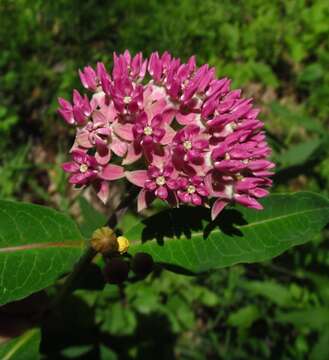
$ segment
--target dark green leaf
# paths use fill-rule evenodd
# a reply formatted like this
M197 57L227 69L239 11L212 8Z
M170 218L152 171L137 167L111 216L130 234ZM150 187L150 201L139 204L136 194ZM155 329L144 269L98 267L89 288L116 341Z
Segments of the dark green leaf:
M164 264L170 269L177 271L186 271L194 273L204 272L212 269L226 267L238 263L249 263L267 260L279 255L286 250L296 245L302 244L312 239L329 221L329 200L317 194L306 192L291 194L279 194L273 195L263 200L264 211L257 211L240 207L224 211L214 223L210 222L209 211L205 209L192 207L168 210L142 221L124 235L133 243L130 249L131 254L141 251L149 253L155 261Z
M77 346L70 346L61 351L61 355L64 355L66 359L67 358L70 359L70 358L74 359L78 359L79 357L86 356L86 354L90 352L93 348L93 346L91 345L81 345Z
M0 304L4 304L27 296L50 285L62 274L71 270L75 262L81 254L84 247L84 241L74 221L67 216L49 208L31 204L0 201Z
M100 348L100 359L105 360L117 360L118 358L116 354L109 348L105 346L101 345Z
M312 350L310 357L311 360L327 360L329 357L329 345L328 347L329 341L329 330L328 328L323 331L323 332L319 334L319 339Z
M329 308L325 307L316 307L305 310L295 311L285 313L278 313L276 317L277 321L284 323L290 323L299 328L303 326L316 330L320 330L327 327L329 324Z
M245 307L244 307L233 313L231 313L227 321L229 325L241 328L249 328L260 316L260 314L258 308L254 305L249 305Z
M312 280L316 287L319 295L325 303L329 305L329 277L312 272L306 272L305 275L308 279Z
M39 329L31 329L19 337L12 340L0 346L0 360L36 360L40 359L39 348L41 335Z
M83 221L80 226L81 231L85 238L90 238L92 234L96 229L101 227L105 224L107 219L106 216L94 209L90 203L89 203L85 198L81 197L79 199L79 203L81 211L81 213L83 217Z
M287 150L275 157L275 161L280 163L282 167L295 166L300 165L309 160L314 153L320 146L323 142L322 139L314 139L292 146Z
M242 283L242 287L249 291L252 295L258 295L266 298L270 301L280 306L286 307L294 304L293 298L291 293L288 288L280 284L273 281L249 281Z
M102 312L102 319L101 330L118 336L131 335L135 330L137 325L137 321L135 313L133 312L131 308L125 307L119 303L114 303L109 306L106 312Z
M273 102L271 105L271 109L273 113L276 117L284 119L289 124L297 126L301 126L307 130L312 132L317 133L322 136L326 133L326 129L322 125L320 122L316 121L312 118L300 113L291 111L291 110L277 102Z

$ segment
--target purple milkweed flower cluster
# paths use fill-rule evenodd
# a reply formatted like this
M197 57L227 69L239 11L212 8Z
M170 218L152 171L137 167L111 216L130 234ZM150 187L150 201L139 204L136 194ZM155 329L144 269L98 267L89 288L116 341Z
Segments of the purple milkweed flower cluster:
M263 209L258 199L267 195L272 182L270 178L274 165L268 158L271 152L266 141L262 122L258 118L259 110L253 107L252 100L241 97L241 90L231 90L229 78L216 79L215 69L206 64L197 68L194 55L185 63L166 52L160 55L155 51L147 60L139 53L132 57L128 50L119 55L114 54L114 65L111 75L102 63L98 63L96 69L87 66L79 72L82 84L91 94L90 98L74 90L72 103L60 98L58 112L68 124L76 127L76 136L71 152L73 161L63 164L63 169L70 174L69 182L79 187L91 185L95 188L100 199L105 203L108 199L110 182L123 177L141 189L138 196L138 211L144 210L157 197L171 205L190 204L211 207L213 220L227 204L235 202L254 209ZM114 165L112 159L121 164Z

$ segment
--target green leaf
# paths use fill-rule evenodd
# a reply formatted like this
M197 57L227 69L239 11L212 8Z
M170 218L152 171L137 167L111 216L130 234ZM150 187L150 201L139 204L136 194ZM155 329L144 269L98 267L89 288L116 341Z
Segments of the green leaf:
M303 85L304 85L308 83L317 82L323 79L324 74L325 70L323 69L322 65L318 63L314 63L307 66L300 74L298 78L298 82Z
M310 360L327 360L329 357L329 345L328 347L329 341L329 330L327 327L320 335L319 333L319 338L317 343L315 345L310 355Z
M100 327L102 331L110 333L117 336L125 336L132 335L135 330L137 326L137 319L135 314L131 308L125 307L120 303L115 303L110 305L106 312L102 312L102 323Z
M275 194L263 200L264 210L260 211L239 207L232 209L225 210L214 224L210 222L209 211L203 208L194 208L190 207L168 210L142 221L124 235L133 243L129 250L131 254L142 251L150 254L156 262L161 263L173 270L194 273L204 272L212 269L225 267L240 263L248 263L264 261L279 255L288 249L296 245L302 244L312 239L329 221L329 200L319 195L307 192L289 194Z
M270 301L274 303L279 306L288 307L293 305L294 303L291 292L290 293L289 289L282 285L273 281L248 281L241 283L242 287L249 291L252 295L258 295L266 298Z
M195 326L196 319L195 316L193 309L189 303L184 300L181 296L173 294L168 300L169 301L165 304L167 308L176 319L178 322L179 326L181 330L186 330L190 329Z
M118 358L116 354L109 348L104 345L101 345L99 351L100 349L100 359L105 360L117 360Z
M107 220L106 216L95 209L93 207L85 198L81 197L79 199L79 204L83 218L83 221L81 225L80 223L80 229L85 238L89 239L94 231L99 228L105 225Z
M242 308L231 314L228 318L227 323L232 326L240 328L249 328L256 320L260 318L260 314L258 308L254 305L249 305Z
M72 359L76 359L80 357L85 356L93 349L93 345L87 344L89 345L70 346L61 351L61 355L62 355L69 359L72 358Z
M71 270L75 261L81 256L84 246L84 241L74 221L66 215L46 207L24 203L19 203L7 201L0 201L0 305L25 297L52 284L60 275Z
M325 307L318 307L312 308L306 310L294 311L286 313L277 313L276 320L283 323L290 323L299 328L304 326L305 327L310 328L315 330L319 330L327 328L329 324L329 308Z
M277 102L273 102L270 107L273 114L278 118L285 119L285 122L289 123L290 125L294 125L299 127L301 126L307 130L311 132L317 133L321 136L326 135L326 130L324 126L319 122L312 118L301 113L292 111L286 107Z
M311 280L312 280L315 285L317 289L317 292L324 302L329 305L329 277L312 272L306 272L304 276Z
M314 139L292 146L287 150L275 157L275 161L280 163L282 167L294 166L302 164L309 160L314 153L320 146L324 141L321 139Z
M31 329L19 337L12 340L0 346L0 356L1 360L36 360L40 359L39 348L41 336L39 329Z

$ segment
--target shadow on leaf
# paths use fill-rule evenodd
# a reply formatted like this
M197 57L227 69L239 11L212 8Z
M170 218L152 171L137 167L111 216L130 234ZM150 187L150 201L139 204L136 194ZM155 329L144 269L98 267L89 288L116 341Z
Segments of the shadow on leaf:
M228 209L223 211L215 221L211 221L210 210L203 207L182 207L177 209L169 209L161 212L143 221L144 227L142 234L142 242L156 239L159 245L164 245L164 238L177 238L184 237L190 239L193 235L194 232L203 233L203 237L206 239L215 229L219 228L220 231L230 236L244 236L238 226L248 224L240 212L234 209Z

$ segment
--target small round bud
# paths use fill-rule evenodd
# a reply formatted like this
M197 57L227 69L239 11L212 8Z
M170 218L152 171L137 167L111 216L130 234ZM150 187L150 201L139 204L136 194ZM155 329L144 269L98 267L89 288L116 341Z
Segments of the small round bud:
M127 252L129 247L129 243L128 239L122 236L120 236L117 238L118 248L118 252L121 254L123 254Z
M117 284L119 284L125 281L128 277L130 267L128 262L119 257L114 257L116 258L111 258L109 262L107 264L104 269L104 274L105 278L108 283Z
M133 258L131 263L132 269L136 274L137 275L141 277L145 277L150 273L153 271L153 267L154 263L152 256L146 253L142 252L136 254Z
M103 227L94 231L94 232L91 239L91 245L94 250L98 252L103 254L114 253L118 251L119 246L117 240L117 238L114 232L111 228L107 227Z

